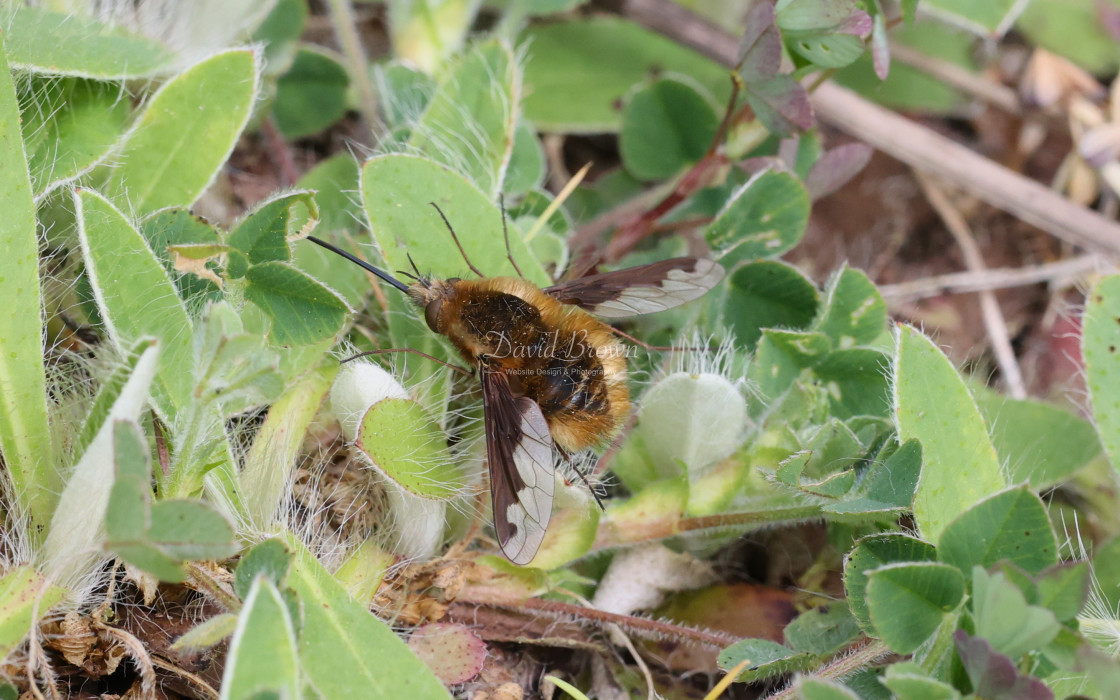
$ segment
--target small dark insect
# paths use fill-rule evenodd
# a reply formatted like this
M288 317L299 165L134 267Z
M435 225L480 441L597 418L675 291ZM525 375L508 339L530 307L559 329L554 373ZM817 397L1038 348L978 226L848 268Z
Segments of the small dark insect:
M488 464L495 531L502 551L511 562L524 565L533 559L543 539L552 512L554 481L553 445L566 454L605 444L619 433L630 411L625 347L611 327L590 315L613 318L663 311L700 297L720 281L725 272L717 263L703 258L683 257L564 282L542 289L520 277L487 277L471 264L456 236L455 240L467 265L480 279L432 279L416 272L411 286L326 242L310 236L311 241L350 260L406 294L422 310L429 329L446 336L481 379ZM433 204L454 237L454 231L440 209Z

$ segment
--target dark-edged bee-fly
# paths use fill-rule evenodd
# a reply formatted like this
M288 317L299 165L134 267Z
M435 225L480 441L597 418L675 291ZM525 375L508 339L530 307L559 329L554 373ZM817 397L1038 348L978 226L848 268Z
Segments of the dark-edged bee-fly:
M309 236L309 240L348 259L404 293L421 309L429 329L446 337L480 377L484 407L484 425L494 524L500 549L511 562L522 565L532 561L544 537L552 510L554 485L554 445L566 454L605 444L618 434L630 413L626 351L613 328L594 317L617 318L665 310L700 297L721 280L725 270L707 258L683 257L571 280L542 289L521 277L487 277L471 264L442 211L433 203L457 243L467 265L480 279L435 279L416 273L411 285L322 240ZM521 273L510 254L514 269Z

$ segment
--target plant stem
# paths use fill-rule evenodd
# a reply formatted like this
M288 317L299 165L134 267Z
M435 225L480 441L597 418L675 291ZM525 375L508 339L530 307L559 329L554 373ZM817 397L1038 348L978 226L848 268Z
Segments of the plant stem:
M869 640L866 644L835 659L816 672L810 675L815 678L835 680L844 678L888 655L890 651L885 644L877 640ZM795 688L791 685L779 692L767 697L766 700L792 700L797 697Z
M356 20L349 0L327 0L331 21L338 41L347 63L348 71L357 89L360 111L367 126L375 136L381 132L382 127L378 114L378 104L371 80L365 55L356 27Z
M509 600L485 591L468 589L457 599L463 602L518 611L533 610L553 617L593 623L597 625L616 624L631 633L650 639L673 639L721 648L738 641L737 637L720 631L690 628L665 621L608 612L574 604L536 598Z
M633 528L624 534L609 524L600 530L591 551L660 540L679 535L707 530L725 530L746 529L755 525L799 522L820 518L822 514L819 505L808 505L765 510L683 518L676 520L667 519L651 523L637 531Z
M242 607L242 603L233 592L214 578L207 569L201 566L198 562L187 561L184 566L188 579L200 590L209 596L227 612L238 613Z

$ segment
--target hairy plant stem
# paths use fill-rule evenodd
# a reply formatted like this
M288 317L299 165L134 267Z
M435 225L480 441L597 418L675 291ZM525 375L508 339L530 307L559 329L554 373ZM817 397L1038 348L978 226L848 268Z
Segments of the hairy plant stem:
M601 528L591 551L637 544L694 532L744 529L750 526L800 522L820 518L822 514L820 506L808 505L766 510L681 518L677 520L666 519L654 522L638 531L635 527L624 534L615 528L607 527Z
M211 576L210 572L197 562L189 561L184 564L187 577L194 586L209 596L224 609L228 612L235 613L240 611L242 604L235 594Z
M890 649L882 642L878 640L871 640L857 648L834 659L819 670L809 675L814 678L826 680L838 680L851 675L857 671L870 665L890 654ZM768 696L765 700L792 700L798 696L795 689L792 685L775 694Z
M459 597L457 601L516 611L530 610L557 618L564 617L579 623L591 623L597 626L615 624L632 634L645 638L657 640L669 638L718 648L722 648L737 641L737 637L719 631L691 628L660 620L608 612L570 603L533 598L525 599L507 599L492 592L468 588Z

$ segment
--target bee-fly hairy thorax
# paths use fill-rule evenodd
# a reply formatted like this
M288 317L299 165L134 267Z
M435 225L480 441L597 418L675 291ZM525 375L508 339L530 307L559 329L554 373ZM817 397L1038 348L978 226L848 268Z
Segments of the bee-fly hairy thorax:
M723 268L703 258L679 258L558 283L543 289L520 277L486 277L470 263L452 229L451 234L467 265L479 279L432 279L418 273L401 273L415 280L410 286L347 252L311 236L309 240L349 259L410 297L431 330L446 337L481 379L488 463L495 530L502 552L517 565L530 562L541 544L551 513L554 482L553 445L568 453L604 445L617 434L631 412L626 374L628 351L611 327L594 316L624 317L668 309L700 297L723 278Z

